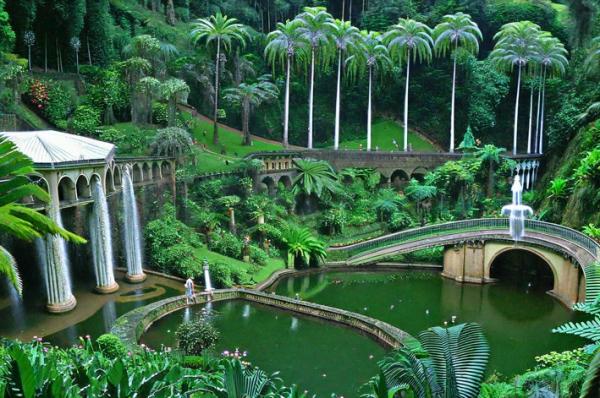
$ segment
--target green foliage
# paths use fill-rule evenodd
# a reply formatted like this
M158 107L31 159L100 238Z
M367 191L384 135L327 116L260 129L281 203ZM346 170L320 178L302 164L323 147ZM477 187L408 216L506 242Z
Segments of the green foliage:
M133 125L126 124L128 125L119 125L112 127L106 127L98 129L100 140L110 142L116 145L118 153L127 154L146 154L148 145L147 132Z
M5 0L0 0L0 53L5 52L11 52L12 48L13 48L16 36L9 22L9 16L5 9Z
M163 129L159 129L151 144L152 150L154 153L160 156L165 156L180 157L190 152L193 144L189 133L184 129L177 127L168 127Z
M580 184L587 181L597 187L600 187L600 146L586 153L584 157L582 158L578 167L574 171L573 177L578 184Z
M281 241L287 252L287 263L290 268L297 266L302 268L312 265L317 265L327 257L326 244L314 236L308 228L301 227L291 224L289 224L281 228Z
M126 355L127 350L124 344L119 337L112 334L103 334L97 338L96 342L98 346L99 351L103 353L107 358L114 359L121 357Z
M212 349L215 345L219 338L219 331L212 325L207 317L200 315L191 321L181 323L175 332L177 340L177 347L186 355L200 355L207 350Z
M91 136L96 135L96 130L100 124L100 118L101 112L97 109L91 106L87 105L79 105L75 111L71 120L71 126L74 132L81 135Z
M235 235L227 231L222 231L217 235L211 238L210 249L214 251L229 257L236 258L240 259L242 255L242 251L243 243Z
M398 231L406 229L414 225L415 221L408 212L404 211L394 211L392 214L388 223L388 228L392 231Z
M333 235L337 233L342 233L344 228L348 221L347 212L343 207L338 206L327 210L320 216L319 222L322 229L326 231L329 235Z
M592 238L598 241L600 241L600 228L595 225L591 223L583 227L583 233Z
M325 192L335 193L339 191L340 187L335 174L332 168L327 162L321 161L296 159L295 162L298 172L297 176L292 180L293 189L294 193L299 194L301 193L309 196L314 195L319 198Z
M568 196L569 190L568 183L566 179L562 178L556 178L551 180L548 187L546 192L549 197L555 199L564 199Z

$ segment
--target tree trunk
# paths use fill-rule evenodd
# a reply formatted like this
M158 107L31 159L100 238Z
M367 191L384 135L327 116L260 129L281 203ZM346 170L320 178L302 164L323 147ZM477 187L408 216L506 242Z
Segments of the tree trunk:
M88 60L90 67L92 64L92 60L90 47L89 42L89 36L86 35L87 49L88 56Z
M167 23L171 25L175 25L176 21L175 10L173 0L167 0L165 13L166 11L166 19Z
M78 51L76 51L76 63L77 73L79 76L79 66Z
M488 182L487 193L487 197L490 198L493 196L494 180L494 167L493 162L490 158L488 165Z
M250 146L252 143L250 134L249 129L249 120L250 106L247 99L243 99L242 114L242 122L243 126L244 140L243 145Z
M289 109L290 87L290 81L291 59L291 55L287 54L286 75L286 82L284 112L284 125L283 140L283 144L284 148L289 148L289 141L288 143L289 136Z
M546 72L546 68L544 65L544 69L542 79L542 101L541 108L540 123L539 154L543 154L543 144L544 122L544 117L545 95L545 90Z
M405 92L404 107L404 151L407 152L408 150L408 105L409 101L408 97L409 91L410 64L410 51L408 51L407 63L406 80Z
M309 100L309 109L308 132L308 146L307 144L308 149L313 149L313 109L314 87L314 80L315 58L315 50L316 49L312 48L311 55L311 66L310 77Z
M348 19L351 23L352 19L352 0L350 0L349 3L349 17Z
M215 76L215 92L214 105L213 128L213 145L219 145L218 128L218 108L219 92L220 70L220 37L217 40L217 51L216 55Z
M517 90L515 104L514 122L513 141L513 154L516 155L517 153L517 147L518 125L518 117L519 105L520 91L521 75L522 67L519 63L518 73Z
M342 51L340 48L338 51L338 59L337 82L336 97L335 120L334 145L334 150L338 150L339 146L340 122L340 117L341 95L341 71L342 55Z
M451 120L450 143L450 147L449 152L452 153L454 152L455 138L455 95L456 79L457 57L456 51L458 43L456 41L455 48L453 66L452 90L451 107Z
M540 151L538 150L539 144L539 128L540 116L541 94L541 83L538 88L537 108L536 113L536 122L534 140L534 152L537 153ZM540 77L539 75L540 79L541 81L541 75Z
M533 103L534 91L533 87L531 87L530 94L530 100L529 119L528 132L527 153L531 155L532 141L532 131L533 125L532 127L533 115Z
M31 53L31 46L28 46L28 67L30 73L32 70Z
M368 101L367 124L367 150L370 151L371 149L371 136L372 132L371 128L372 120L372 66L369 66L369 71L368 94Z
M345 19L345 0L342 0L342 5L341 20L344 21Z
M44 53L44 70L47 74L48 68L48 55L47 51L48 47L47 38L47 33L45 34Z

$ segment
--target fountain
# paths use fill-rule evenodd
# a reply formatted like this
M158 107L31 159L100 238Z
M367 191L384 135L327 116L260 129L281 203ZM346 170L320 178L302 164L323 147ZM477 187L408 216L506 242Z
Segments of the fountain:
M96 276L96 291L105 294L114 292L119 288L118 284L115 282L111 233L111 227L109 217L108 206L105 194L99 179L93 177L92 182L93 209L90 219L90 233L95 276Z
M3 278L4 280L5 287L8 292L9 298L9 304L11 312L12 317L18 329L23 329L25 326L25 309L21 298L16 288L9 282L7 278Z
M502 209L502 214L509 217L510 236L516 241L521 240L525 235L525 220L527 216L533 214L533 210L528 206L522 204L522 195L523 187L522 187L519 174L517 173L514 177L514 181L511 189L512 191L512 204L504 206Z
M131 173L131 167L127 165L123 169L122 177L123 195L124 231L127 269L126 280L131 283L139 283L145 280L146 276L143 271L142 266L142 256L140 227L137 206Z
M205 283L205 292L211 292L215 289L212 286L212 285L210 277L208 261L205 259L203 262L204 279Z

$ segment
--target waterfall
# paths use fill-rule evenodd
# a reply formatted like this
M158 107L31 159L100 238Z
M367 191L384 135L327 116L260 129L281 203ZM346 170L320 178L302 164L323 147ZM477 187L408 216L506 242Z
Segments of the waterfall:
M91 190L93 201L93 210L90 219L90 233L92 249L94 268L97 286L96 289L101 292L106 293L116 290L118 286L115 281L113 267L114 269L111 232L111 227L109 217L108 206L105 194L99 179L93 177Z
M47 235L46 237L38 239L36 244L44 277L48 302L47 307L50 312L63 312L72 309L76 304L76 300L72 293L69 262L65 243L64 239L56 235ZM58 226L62 228L63 226L61 214L58 204L52 203L48 209L49 215Z
M213 289L210 277L209 267L206 261L205 261L203 266L205 285L205 290L206 292L210 292L215 289Z
M4 282L9 295L10 309L11 314L15 324L20 331L25 327L25 311L24 306L22 300L14 286L9 282L7 278L3 278L5 282Z
M122 176L123 198L124 229L126 258L127 268L127 276L129 281L137 282L141 281L145 278L142 267L143 262L142 258L140 226L134 189L130 166L124 166Z

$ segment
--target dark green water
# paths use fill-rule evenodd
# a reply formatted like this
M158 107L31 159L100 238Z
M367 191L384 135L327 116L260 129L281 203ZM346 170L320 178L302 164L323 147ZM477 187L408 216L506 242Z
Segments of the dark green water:
M302 299L365 314L387 322L416 336L419 332L429 327L451 322L452 316L456 316L456 323L476 322L482 325L491 347L491 357L488 370L510 375L523 371L535 364L534 357L548 352L571 349L582 345L584 341L575 337L551 333L551 329L565 322L581 318L544 292L531 290L501 283L484 285L462 284L441 277L438 272L420 271L401 271L393 273L363 272L317 273L284 279L273 289L277 294L293 297L298 294Z
M306 317L258 304L237 300L232 301L212 303L212 310L215 315L213 322L222 335L216 349L220 353L226 350L233 351L238 348L242 351L247 351L247 360L269 373L277 371L287 384L294 383L322 397L328 396L334 392L347 397L358 396L357 392L360 386L377 373L376 361L385 355L385 349L373 340L350 329L310 317ZM172 346L176 344L174 333L178 325L185 320L194 319L194 312L201 311L202 305L175 312L155 322L146 334L142 336L141 342L158 349L161 345Z

